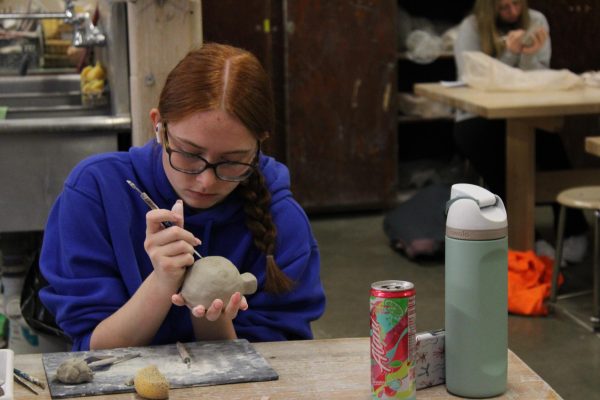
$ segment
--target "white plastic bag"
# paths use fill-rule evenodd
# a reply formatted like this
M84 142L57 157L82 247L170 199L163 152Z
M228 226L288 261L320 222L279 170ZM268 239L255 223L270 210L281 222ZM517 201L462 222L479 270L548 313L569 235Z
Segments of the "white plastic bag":
M407 52L407 56L410 60L420 64L427 64L432 62L441 55L443 48L443 44L441 38L436 35L424 30L414 30L409 35L406 41Z
M481 52L474 52L470 51L463 53L464 63L464 69L462 80L470 86L481 90L492 91L535 91L566 90L583 86L583 79L579 76L565 69L561 70L538 70L524 71L520 69L508 66L500 61Z
M582 73L581 76L585 82L586 86L596 87L600 87L600 71L587 71L589 72Z

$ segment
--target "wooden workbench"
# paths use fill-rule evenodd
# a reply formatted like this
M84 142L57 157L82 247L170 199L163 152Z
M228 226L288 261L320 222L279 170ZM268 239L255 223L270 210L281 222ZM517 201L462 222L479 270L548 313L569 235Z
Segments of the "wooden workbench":
M416 84L414 90L416 94L435 100L488 119L507 119L506 164L506 198L508 206L509 247L518 250L531 250L534 246L534 208L536 200L553 200L558 193L568 187L590 184L600 184L600 174L594 171L584 170L554 171L536 174L541 184L536 188L535 142L535 129L542 129L552 132L557 132L562 128L565 116L585 114L600 114L600 88L585 88L562 91L514 92L489 92L466 87L449 88L437 83Z
M280 376L279 380L273 381L178 389L171 389L170 400L185 399L254 399L259 400L322 399L335 400L370 399L370 355L368 338L346 338L340 339L262 343L254 343L255 349L263 355ZM504 395L495 399L560 399L560 397L548 384L510 350L508 356L508 390ZM35 376L45 377L40 354L15 355L15 366ZM417 391L418 399L453 399L458 398L447 393L444 385ZM43 400L51 398L47 389L36 396L16 383L14 398L26 400ZM118 399L138 399L133 392L115 395L95 396L89 399L97 400Z

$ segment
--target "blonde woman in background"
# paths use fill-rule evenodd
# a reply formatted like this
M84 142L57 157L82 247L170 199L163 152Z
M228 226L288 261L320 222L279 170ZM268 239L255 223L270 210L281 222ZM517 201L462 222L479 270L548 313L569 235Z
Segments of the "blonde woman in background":
M481 51L508 65L525 70L541 69L550 68L551 46L549 34L549 25L544 15L535 10L529 9L526 0L477 0L471 15L464 19L459 28L458 36L455 45L455 57L458 69L458 77L462 75L463 70L462 53L466 51Z
M549 24L542 13L529 8L526 0L476 0L473 10L460 24L454 50L458 79L462 76L464 67L463 55L464 51L480 51L510 66L524 70L546 69L550 67L551 45ZM492 191L505 200L505 178L506 164L505 153L506 141L505 137L506 125L505 120L488 120L468 113L457 112L454 132L454 138L458 151L470 161L473 167ZM587 224L581 211L570 209L567 212L563 253L563 262L577 263L583 261L587 248ZM536 131L536 165L539 170L558 170L571 168L571 164L567 156L560 136L541 131ZM554 258L554 250L551 245L536 234L536 253ZM554 204L555 221L558 216L558 206Z

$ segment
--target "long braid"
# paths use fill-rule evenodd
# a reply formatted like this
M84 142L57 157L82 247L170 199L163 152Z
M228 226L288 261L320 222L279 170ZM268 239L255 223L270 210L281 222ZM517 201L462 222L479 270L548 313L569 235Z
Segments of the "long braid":
M270 212L271 195L266 186L264 178L261 172L257 170L246 181L239 185L238 189L240 194L244 200L244 209L246 216L246 225L252 233L254 242L257 248L263 252L266 256L266 275L265 290L270 293L279 294L290 291L295 283L280 270L275 261L274 255L277 231Z

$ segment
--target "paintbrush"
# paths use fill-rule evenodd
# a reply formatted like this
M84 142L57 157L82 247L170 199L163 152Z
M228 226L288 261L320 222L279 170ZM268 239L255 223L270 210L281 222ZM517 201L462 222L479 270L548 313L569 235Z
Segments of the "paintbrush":
M39 395L39 393L28 384L26 380L20 377L19 375L15 374L12 376L14 377L14 381L16 382L30 391L36 395Z
M146 193L142 191L131 181L130 180L126 180L129 186L139 193L143 201L152 209L159 209L159 208L156 204ZM173 223L170 221L164 221L160 223L166 228L173 226ZM199 254L199 252L194 249L194 253L199 259L203 257Z
M24 379L30 382L43 389L45 389L46 385L42 381L35 377L30 375L27 373L18 369L19 368L13 368L14 374L15 374Z

